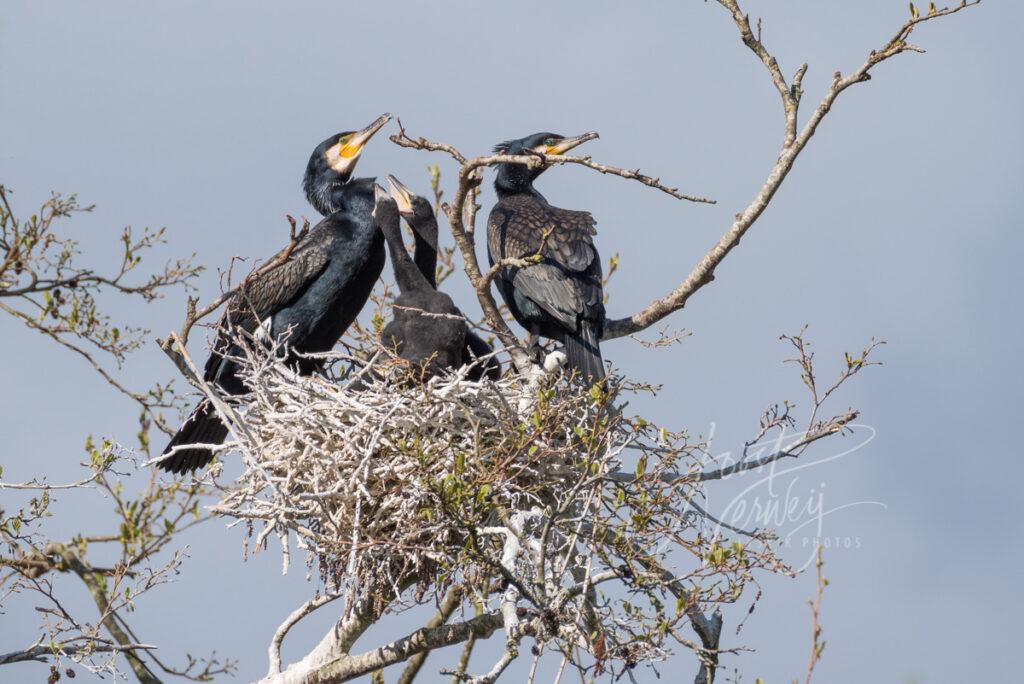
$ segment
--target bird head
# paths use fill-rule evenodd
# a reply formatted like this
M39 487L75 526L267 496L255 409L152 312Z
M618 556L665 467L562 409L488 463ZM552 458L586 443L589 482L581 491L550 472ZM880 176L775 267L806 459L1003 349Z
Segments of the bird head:
M560 134L545 132L536 133L522 138L502 142L495 146L494 152L498 154L519 155L541 154L546 155L561 155L588 141L599 137L597 132L591 131L577 136L568 137ZM495 183L498 190L515 192L525 190L549 165L530 166L507 163L498 165L498 176Z
M569 137L559 134L547 132L536 133L523 138L506 141L494 147L494 153L514 155L528 154L561 155L590 140L599 138L598 132L591 131L580 135Z
M391 118L391 114L385 113L361 130L340 132L329 137L316 147L309 160L304 179L304 189L308 199L322 213L332 213L321 209L326 202L325 194L331 186L346 183L351 177L360 156L367 143Z
M393 222L397 230L399 212L397 203L388 193L383 187L374 182L374 208L371 213L378 225L383 226Z
M389 193L396 203L399 212L417 234L436 250L438 246L437 224L434 215L433 208L427 199L414 193L394 176L390 174L386 176L389 187Z

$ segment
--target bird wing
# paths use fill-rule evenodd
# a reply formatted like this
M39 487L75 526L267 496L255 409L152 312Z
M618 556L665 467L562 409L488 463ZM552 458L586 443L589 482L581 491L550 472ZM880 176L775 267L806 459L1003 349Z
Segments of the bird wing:
M571 277L559 267L552 264L540 263L516 270L513 280L514 288L531 300L569 329L574 331L577 326L577 316L584 311L585 293L579 281Z
M494 262L504 258L522 258L540 253L544 258L549 259L570 270L583 271L590 267L597 255L592 238L596 235L595 220L589 212L557 208L538 198L525 195L515 195L501 199L490 214L488 225L488 248Z
M204 373L208 381L216 378L223 356L229 345L233 328L252 333L260 323L291 302L305 290L325 268L329 259L328 247L334 236L326 225L329 219L322 220L293 251L284 262L256 276L250 275L228 305L217 326L217 336L212 353L205 366Z

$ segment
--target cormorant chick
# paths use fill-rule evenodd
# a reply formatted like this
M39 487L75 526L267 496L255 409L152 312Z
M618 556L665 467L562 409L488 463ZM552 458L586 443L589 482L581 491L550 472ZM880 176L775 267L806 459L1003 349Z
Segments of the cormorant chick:
M390 173L386 178L389 185L389 193L397 204L399 212L413 230L414 242L413 261L432 287L437 288L436 280L438 255L438 226L435 214L429 200L414 193ZM466 344L463 351L462 366L472 365L467 377L477 382L486 376L493 381L501 377L501 362L493 355L493 348L482 338L467 327L466 334Z
M376 186L376 203L374 217L387 242L396 280L401 294L393 301L393 319L382 332L383 343L394 348L399 357L421 368L424 379L453 368L461 367L466 331L465 319L448 295L434 289L410 257L401 234L399 209L396 203L382 187Z

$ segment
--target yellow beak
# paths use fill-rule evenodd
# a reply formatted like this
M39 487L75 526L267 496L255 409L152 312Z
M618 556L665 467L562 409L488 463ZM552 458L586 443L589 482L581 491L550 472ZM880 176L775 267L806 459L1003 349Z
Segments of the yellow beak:
M351 136L349 142L339 148L339 155L344 158L350 158L359 154L368 141L391 119L391 113L385 113L379 117L365 128Z
M544 150L545 154L552 155L560 155L590 140L599 138L599 134L595 131L591 131L586 133L573 137L563 139L554 145L548 147Z

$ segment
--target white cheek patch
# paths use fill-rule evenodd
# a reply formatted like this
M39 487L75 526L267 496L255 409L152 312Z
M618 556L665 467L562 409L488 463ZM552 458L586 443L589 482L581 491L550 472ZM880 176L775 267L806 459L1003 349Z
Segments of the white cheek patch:
M350 167L358 157L360 155L357 154L349 158L342 157L340 152L341 146L337 144L328 149L326 155L327 161L330 167L335 171L341 173L348 171Z

